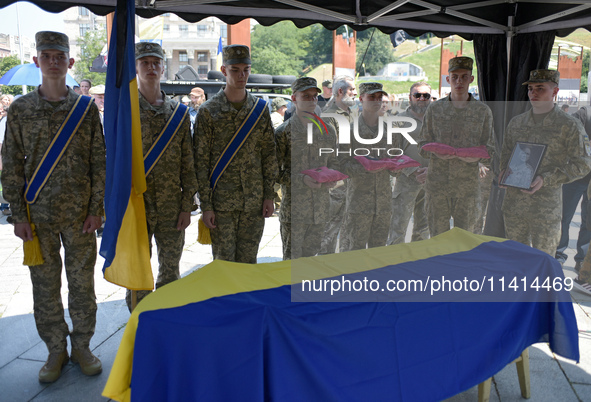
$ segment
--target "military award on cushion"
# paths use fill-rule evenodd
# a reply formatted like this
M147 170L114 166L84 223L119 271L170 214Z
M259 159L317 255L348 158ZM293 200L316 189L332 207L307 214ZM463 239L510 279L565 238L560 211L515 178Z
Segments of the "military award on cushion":
M397 170L405 168L414 167L420 167L421 165L420 163L413 159L407 156L403 155L397 157L389 159L390 163L390 167L387 168L390 170Z
M324 166L315 169L311 169L303 171L301 173L309 176L319 183L334 182L350 177L336 170L330 169Z
M425 144L420 148L426 151L433 152L444 155L455 155L455 148L445 144L439 143L434 143L429 143Z
M500 184L506 186L514 187L527 190L531 188L531 184L534 178L546 149L546 145L542 144L529 143L525 142L516 142L515 146L510 157L508 165L502 178Z
M456 156L461 157L474 157L484 159L490 159L490 156L487 151L486 146L483 145L481 146L465 148L456 148Z

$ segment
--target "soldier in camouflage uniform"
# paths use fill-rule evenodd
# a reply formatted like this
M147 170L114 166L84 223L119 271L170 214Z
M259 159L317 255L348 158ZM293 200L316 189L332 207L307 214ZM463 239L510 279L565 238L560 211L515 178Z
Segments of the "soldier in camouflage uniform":
M321 250L320 254L330 254L335 252L339 235L344 217L346 205L346 197L347 185L350 179L345 179L342 183L338 183L334 188L330 189L330 204L329 221L326 226L321 246ZM353 78L346 76L336 77L333 83L333 87L332 96L326 106L322 113L335 113L347 119L349 125L353 123L354 113L352 108L355 104L356 89ZM339 124L337 120L332 118L327 118L326 121L331 123L334 127L338 137L339 128Z
M553 102L554 96L558 93L559 73L553 70L532 70L528 81L524 83L528 88L528 96L532 105L531 110L513 118L508 125L504 139L500 165L502 178L508 165L509 160L517 141L543 144L547 147L529 191L513 187L507 188L502 208L507 238L515 240L543 251L553 256L557 247L561 231L562 203L562 184L573 181L586 175L591 170L591 159L588 155L589 144L585 137L585 130L579 121L560 110Z
M197 182L194 165L189 115L187 113L178 130L156 164L146 178L147 187L144 196L150 251L153 236L158 249L159 266L156 289L180 278L179 266L184 244L185 230L190 224L193 196L197 190ZM135 45L136 68L138 76L138 85L143 154L146 155L162 131L178 103L172 100L161 91L160 79L164 71L164 53L159 44L143 42ZM137 302L144 298L151 291L137 291ZM126 301L131 312L131 291L127 290Z
M369 156L380 159L387 155L386 150L393 147L387 144L387 139L385 123L379 115L382 104L382 96L387 93L383 91L382 84L374 82L365 82L360 84L360 98L363 110L358 120L358 127L359 137L365 139L373 139L378 136L379 124L383 125L383 136L381 141L370 145L362 144L351 135L351 144L341 144L340 149L340 160L342 171L350 177L346 197L346 208L339 246L339 252L376 247L385 246L387 241L391 217L391 199L392 193L390 179L391 174L389 170L366 171L364 167L353 157L357 148L365 148L370 150ZM351 156L341 156L346 152L351 151ZM374 148L382 148L379 152ZM353 124L350 130L355 130Z
M30 223L35 225L41 248L44 264L30 267L34 301L34 315L39 335L46 344L49 354L47 361L39 373L40 382L54 382L60 377L62 367L68 362L67 339L69 334L72 346L72 361L80 363L83 374L92 375L102 372L101 361L90 352L89 345L95 329L97 307L93 279L97 252L94 232L101 225L105 180L105 146L98 108L92 104L55 168L40 191L37 200L29 206L31 216L29 221L23 192L62 123L78 98L77 94L65 85L67 71L74 63L74 59L69 57L69 38L61 33L44 31L36 34L37 56L33 59L42 71L42 83L36 90L16 99L9 110L6 137L2 151L4 166L2 181L5 196L11 205L16 236L26 241L34 239ZM68 306L73 325L71 334L66 323L60 292L62 267L60 252L62 244L65 250L65 268L68 281Z
M324 229L328 219L330 201L329 190L337 182L319 183L309 176L301 173L301 171L322 167L336 168L336 158L334 152L320 154L320 148L330 148L334 150L336 146L336 135L332 125L327 124L328 133L322 133L316 126L312 125L313 135L312 145L307 142L307 125L312 123L307 119L314 112L320 90L315 79L304 77L296 80L292 85L292 101L295 106L295 113L285 122L278 127L275 132L279 170L278 182L282 185L282 206L279 214L284 260L306 256L314 256L319 252Z
M457 148L477 147L485 145L490 156L494 154L493 120L490 108L482 102L476 101L468 91L469 85L474 79L472 74L473 60L467 57L455 57L450 60L447 80L451 86L451 94L430 105L425 114L419 144L420 148L427 143L441 143ZM476 227L480 212L479 157L458 157L454 155L445 155L421 149L420 155L429 159L428 173L425 188L427 217L431 236L435 236L450 229L450 217L454 219L454 226L473 232L480 232Z
M399 244L404 242L408 225L414 212L413 228L411 241L424 240L429 238L429 230L425 210L425 198L424 185L427 174L429 161L419 155L418 146L411 143L403 138L399 143L405 155L421 163L421 167L404 168L397 174L392 196L392 215L387 245ZM419 82L411 85L409 98L410 106L397 116L410 117L416 121L418 127L410 135L416 141L419 137L423 122L423 117L430 102L431 87L425 82ZM406 125L409 123L401 123Z
M245 90L251 66L249 47L242 45L231 45L223 48L223 63L221 70L226 78L226 86L200 107L194 136L195 162L199 187L199 193L204 224L210 228L214 260L218 259L247 263L256 263L258 249L264 227L264 218L271 216L274 208L273 201L275 196L273 188L277 174L277 163L275 153L274 133L268 108L263 109L262 116L242 146L219 179L216 189L212 191L209 181L210 174L223 151L254 105L257 98Z

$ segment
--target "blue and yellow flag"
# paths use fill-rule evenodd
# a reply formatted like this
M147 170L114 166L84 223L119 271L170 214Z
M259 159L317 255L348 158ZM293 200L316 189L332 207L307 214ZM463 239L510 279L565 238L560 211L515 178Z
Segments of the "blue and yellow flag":
M222 53L223 51L222 38L220 35L217 51L217 60L216 62L217 66L218 71L222 65L223 59Z
M392 246L264 264L242 264L217 260L185 277L159 289L142 300L130 316L103 395L117 401L306 401L377 400L420 401L443 400L482 382L497 373L533 343L546 341L556 354L578 361L580 357L576 319L569 293L553 286L543 291L552 294L552 301L542 302L541 289L528 285L532 298L510 299L523 291L523 278L549 277L557 286L565 281L560 265L548 254L516 242L473 234L456 228L429 240ZM443 281L444 275L453 293L464 296L451 302L435 301L425 292L422 302L405 302L409 295L396 297L394 293L405 293L400 285L436 280ZM359 294L373 291L374 296L361 301L351 295L324 294L323 302L311 301L293 302L295 297L302 299L303 277L314 280L313 291L321 293L320 288L347 281ZM484 284L490 287L489 278L493 278L496 291L505 300L494 302L479 301L484 293L472 286L476 278L486 278ZM392 293L394 302L381 298L384 293ZM413 282L401 281L408 273L413 274ZM469 295L455 286L467 284ZM385 288L373 288L374 281L380 282ZM467 279L456 282L457 272ZM397 289L387 284L397 279ZM516 278L515 287L510 287L511 278Z
M153 278L150 262L149 246L143 194L146 190L139 111L139 103L135 65L135 47L134 38L135 4L133 0L118 0L110 42L105 97L105 117L104 124L107 158L105 200L105 209L106 219L101 246L100 253L106 260L103 269L105 279L115 284L134 290L153 290Z

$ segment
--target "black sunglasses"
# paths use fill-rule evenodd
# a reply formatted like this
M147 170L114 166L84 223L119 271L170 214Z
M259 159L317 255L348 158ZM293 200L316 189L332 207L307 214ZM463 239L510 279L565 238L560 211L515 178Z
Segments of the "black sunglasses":
M414 93L413 95L415 99L419 99L421 96L428 100L432 96L428 93Z

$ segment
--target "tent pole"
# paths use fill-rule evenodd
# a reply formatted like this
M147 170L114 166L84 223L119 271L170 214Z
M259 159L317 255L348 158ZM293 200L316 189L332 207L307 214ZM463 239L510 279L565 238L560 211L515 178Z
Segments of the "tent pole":
M507 43L506 41L507 51L507 71L506 78L507 76L506 85L505 102L504 115L503 122L504 122L503 129L503 133L508 123L508 116L510 85L511 70L512 48L514 32L514 17L509 15L508 20L508 30L506 31Z

